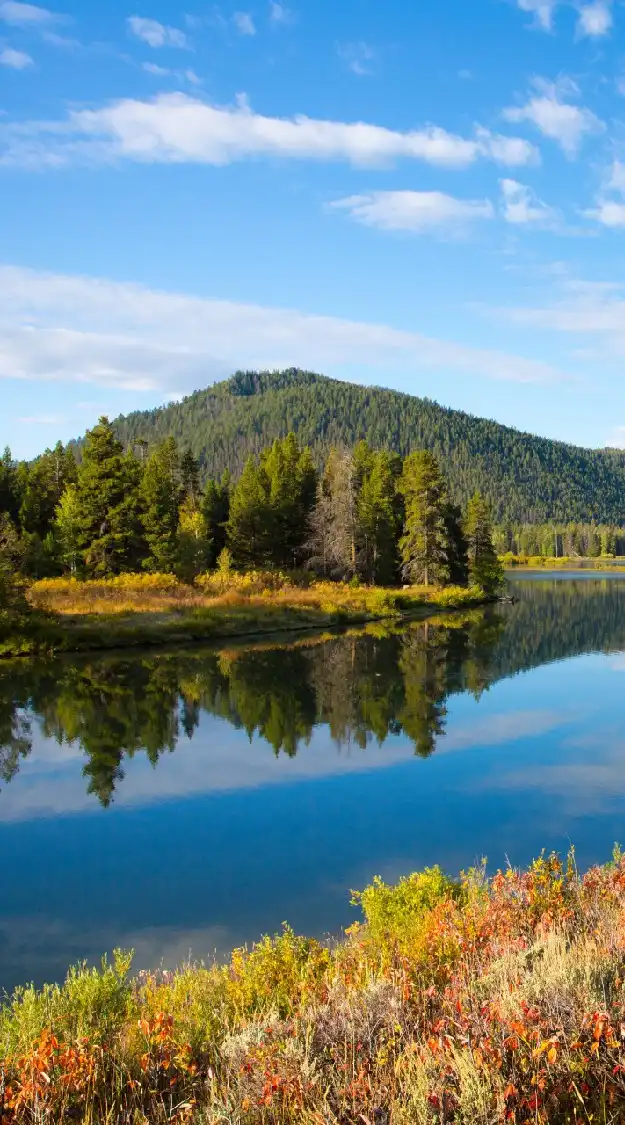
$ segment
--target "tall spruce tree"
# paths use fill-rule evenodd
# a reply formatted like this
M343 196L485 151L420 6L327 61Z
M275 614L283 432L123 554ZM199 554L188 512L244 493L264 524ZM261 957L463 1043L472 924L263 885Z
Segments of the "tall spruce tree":
M200 466L199 461L195 458L190 449L187 448L181 459L180 465L181 487L182 501L190 501L193 507L199 507L201 500L200 471Z
M179 509L181 491L180 480L180 459L176 440L172 437L155 447L145 463L140 484L141 508L141 520L148 553L142 564L148 571L169 573L173 572L177 560Z
M487 595L491 595L503 584L504 578L503 567L497 556L493 543L491 518L489 505L480 493L476 492L469 501L464 527L464 532L468 549L470 583L482 588Z
M210 569L214 568L221 553L226 545L230 503L230 473L226 470L219 481L209 479L205 487L202 502L202 512L205 520L208 549L207 565Z
M261 466L266 475L268 483L268 499L274 536L271 554L271 560L274 565L285 568L294 568L301 559L310 513L314 503L316 490L316 475L309 448L301 450L296 436L290 432L283 440L277 439L261 459Z
M449 559L449 539L446 518L448 514L448 501L446 485L435 457L429 451L420 451L409 455L405 460L399 486L403 494L405 503L405 518L404 533L400 541L403 574L406 580L414 584L444 584L449 581L450 574Z
M81 528L79 545L88 572L95 575L104 575L137 568L140 560L141 534L139 515L138 490L140 479L140 464L132 454L125 455L121 444L115 436L107 418L102 416L97 426L87 433L82 460L78 470L77 497Z
M449 575L449 580L452 585L464 586L468 585L469 577L468 548L464 533L462 513L460 507L448 502L444 509L444 519L447 541L447 563Z
M269 499L270 485L265 469L252 456L246 463L242 474L232 493L227 528L227 543L236 566L241 568L266 566L271 562L274 544L274 531L272 521L272 511Z
M397 547L397 504L396 499L398 467L397 463L399 459L385 451L377 452L370 451L363 464L358 501L358 515L360 544L359 561L359 573L366 582L382 585L392 585L397 581L399 566Z
M80 521L81 515L76 486L68 483L57 505L55 515L55 535L58 546L58 553L64 567L73 577L76 573L79 559L79 549L81 526Z

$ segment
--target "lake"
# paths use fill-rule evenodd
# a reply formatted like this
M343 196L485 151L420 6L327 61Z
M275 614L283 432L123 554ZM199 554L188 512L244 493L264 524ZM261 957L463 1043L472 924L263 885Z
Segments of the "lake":
M61 980L70 961L94 961L117 945L136 949L135 968L210 957L289 924L311 935L335 934L359 915L350 904L350 888L362 888L377 873L390 880L437 861L454 874L486 856L490 867L527 862L543 848L565 850L574 842L580 866L609 858L614 841L625 842L625 575L542 573L511 578L515 603L393 628L382 625L329 637L189 649L0 664L0 989L27 981Z

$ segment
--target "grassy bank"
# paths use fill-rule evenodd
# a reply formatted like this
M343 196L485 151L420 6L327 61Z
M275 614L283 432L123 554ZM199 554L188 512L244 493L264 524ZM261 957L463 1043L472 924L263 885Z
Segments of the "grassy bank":
M402 590L318 582L299 585L285 576L270 574L231 575L226 581L210 574L189 586L168 575L128 575L107 580L82 582L71 579L49 579L32 584L27 594L31 612L0 620L0 656L8 656L171 644L299 629L326 628L392 618L400 619L443 608L452 609L474 606L486 600L480 589L456 587L413 587Z
M516 555L508 553L499 557L506 568L513 568L583 570L625 570L625 560L612 557L584 558L577 556L542 556Z
M0 1012L0 1117L4 1125L41 1122L126 1123L196 1122L205 1125L419 1125L516 1123L619 1122L625 1119L625 860L617 853L613 862L579 876L571 858L564 868L556 856L540 858L527 872L508 870L487 881L480 870L453 881L435 867L390 887L378 881L356 897L365 919L331 948L288 931L247 951L235 951L229 964L129 976L130 956L120 953L100 970L73 969L63 987L18 990Z

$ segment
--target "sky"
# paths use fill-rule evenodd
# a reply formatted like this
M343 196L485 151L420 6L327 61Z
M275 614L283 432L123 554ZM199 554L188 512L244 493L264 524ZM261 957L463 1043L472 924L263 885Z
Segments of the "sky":
M182 397L241 368L304 367L339 378L396 388L536 433L589 446L625 445L625 5L621 0L287 0L105 0L54 0L54 7L0 0L0 444L23 458L84 432L103 413L113 417Z

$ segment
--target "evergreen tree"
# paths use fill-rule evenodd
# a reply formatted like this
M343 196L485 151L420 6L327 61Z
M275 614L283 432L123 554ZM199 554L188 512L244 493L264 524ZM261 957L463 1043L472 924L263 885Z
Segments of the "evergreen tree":
M55 520L55 530L59 548L59 553L63 563L73 577L76 573L78 564L81 525L80 520L81 515L76 486L68 483L56 507Z
M209 479L205 488L202 501L202 510L206 526L206 532L208 544L208 553L207 564L209 569L213 569L217 565L217 560L226 546L227 532L230 504L230 475L227 470L223 473L220 481Z
M261 466L267 477L269 491L268 497L274 536L271 560L277 567L292 568L296 566L300 558L305 540L309 517L314 503L316 490L316 475L309 449L301 450L294 434L290 432L284 440L277 439L261 459Z
M447 522L449 512L446 486L436 459L430 452L422 451L408 456L405 461L399 486L403 494L405 503L405 519L404 532L400 544L405 579L414 584L443 584L449 581L450 574L449 557L450 549Z
M393 585L397 580L399 564L397 550L397 506L396 502L397 472L393 456L383 451L370 453L364 461L358 501L358 516L361 545L359 560L359 572L366 582L382 585Z
M200 466L198 461L193 455L188 447L182 457L180 464L181 488L182 501L190 500L194 507L199 506L201 498L200 473Z
M106 417L102 417L96 427L87 433L82 460L78 470L77 495L80 524L79 546L88 571L95 575L104 575L132 569L138 565L140 556L140 532L138 494L140 478L140 464L132 454L125 455Z
M236 567L260 567L267 566L271 560L274 546L274 531L271 517L272 513L269 498L269 482L264 468L252 457L247 461L240 479L232 492L227 529L227 544L231 552Z
M141 507L141 520L148 553L142 564L148 571L169 573L174 571L177 559L180 492L180 461L176 441L172 436L156 447L145 463L140 485Z
M491 595L504 583L504 572L493 545L491 519L489 506L481 494L477 491L469 501L464 529L468 550L470 583L482 588L486 594Z
M449 576L449 580L452 585L467 586L469 578L468 549L464 533L461 508L449 502L444 509L444 519L447 542L447 564Z

